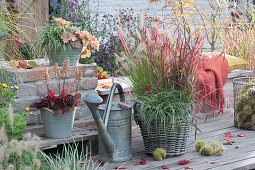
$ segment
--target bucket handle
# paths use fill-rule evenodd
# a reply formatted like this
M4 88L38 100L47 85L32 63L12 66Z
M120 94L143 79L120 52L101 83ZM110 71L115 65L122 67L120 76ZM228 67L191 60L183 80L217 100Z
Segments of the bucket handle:
M48 108L44 107L40 109L42 110L46 110L52 114L54 116L56 116L56 114L51 110Z
M110 92L107 99L106 108L104 112L103 120L104 122L105 127L107 127L109 116L112 104L113 97L115 93L117 87L120 96L120 100L121 102L125 102L125 98L124 93L122 86L118 83L114 83L111 88L110 91Z

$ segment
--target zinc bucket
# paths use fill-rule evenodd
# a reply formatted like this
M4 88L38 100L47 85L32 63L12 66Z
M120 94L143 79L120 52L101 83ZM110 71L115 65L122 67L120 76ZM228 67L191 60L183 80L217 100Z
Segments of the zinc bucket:
M69 64L70 66L74 66L78 65L81 53L81 49L79 48L74 48L70 49L66 48L66 50L61 49L54 54L51 54L49 57L50 64L53 65L56 63L58 63L59 66L63 66L64 60L69 60Z
M72 131L74 122L75 112L76 109L72 110L66 110L66 115L58 114L53 115L49 110L45 109L40 109L42 121L44 127L45 137L52 138L67 138L72 136Z

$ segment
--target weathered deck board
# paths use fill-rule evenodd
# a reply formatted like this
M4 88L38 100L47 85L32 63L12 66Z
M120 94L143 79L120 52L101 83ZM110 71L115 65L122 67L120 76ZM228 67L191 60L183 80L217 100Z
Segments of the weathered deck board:
M44 131L43 129L39 129L33 132L35 134L41 138L40 142L39 143L39 148L43 150L46 149L50 148L54 148L58 145L69 143L77 142L81 141L92 140L97 138L97 131L90 131L86 129L82 129L80 128L74 127L72 133L72 137L63 139L58 139L46 138L44 135Z
M213 169L221 170L238 169L250 169L255 168L255 131L243 130L233 127L233 116L230 114L208 119L206 123L200 120L198 126L202 132L198 132L197 139L201 139L205 140L209 143L214 140L218 140L224 143L225 136L224 133L231 132L235 137L231 139L236 142L232 145L224 145L227 149L223 156L204 156L195 151L194 146L194 128L189 137L188 142L187 150L185 154L175 157L169 157L160 161L155 161L153 157L147 156L145 152L142 138L138 129L133 131L132 136L132 149L133 155L131 160L123 163L109 163L106 169L114 169L117 165L118 167L123 166L129 169L133 169L137 170L142 169L162 169L161 166L166 165L171 169L183 169L187 167L193 168L194 170ZM140 161L141 157L147 160L147 164L143 165L134 166L135 163ZM185 165L178 165L178 160L188 159L191 161ZM245 133L245 137L237 137L236 135L241 133ZM213 164L209 163L209 161L217 161ZM240 148L236 148L237 144Z

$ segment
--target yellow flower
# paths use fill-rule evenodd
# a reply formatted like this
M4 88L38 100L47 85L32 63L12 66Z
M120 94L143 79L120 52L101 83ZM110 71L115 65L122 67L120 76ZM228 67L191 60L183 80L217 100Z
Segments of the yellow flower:
M190 0L189 3L193 5L194 5L194 1L192 0Z
M29 111L29 108L27 107L24 109L27 111Z
M97 63L93 63L91 64L97 66Z
M17 86L14 87L16 88L14 89L19 90L19 87Z
M193 15L195 13L193 11L189 11L189 14Z
M8 86L6 85L8 84L4 83L3 82L2 87L6 88Z
M11 86L9 87L12 89L15 87Z
M31 112L28 114L32 115L34 113Z

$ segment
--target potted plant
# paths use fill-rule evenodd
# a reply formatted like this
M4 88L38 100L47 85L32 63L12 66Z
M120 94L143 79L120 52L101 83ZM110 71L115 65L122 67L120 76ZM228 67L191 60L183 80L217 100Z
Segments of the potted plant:
M159 30L159 26L154 26L146 21L145 26L136 33L135 38L128 34L119 27L119 33L125 52L124 57L117 59L121 63L124 74L132 82L136 96L139 102L136 102L134 106L134 116L136 123L140 126L145 146L145 150L148 154L152 154L157 148L162 148L166 150L167 155L171 156L183 154L186 149L186 145L190 127L193 121L193 111L192 102L196 95L196 83L197 77L196 70L201 57L203 41L204 37L197 36L194 40L191 33L188 37L182 37L178 30L174 30L172 35L169 30Z
M77 93L79 83L82 78L82 70L78 70L78 68L76 68L74 76L74 81L69 92L67 92L65 88L66 86L66 78L69 72L69 65L68 60L65 59L61 73L57 63L55 63L54 68L54 73L58 88L59 95L57 95L52 91L50 90L49 85L49 81L50 79L47 67L44 68L43 75L44 83L46 86L48 91L48 95L40 100L40 101L33 104L32 107L40 109L43 124L45 132L45 136L51 138L64 138L72 136L72 131L75 113L75 107L79 104L81 95L80 93Z
M80 57L90 57L91 51L94 50L98 50L99 46L99 42L96 37L92 35L88 32L77 27L71 25L71 23L63 19L59 18L55 18L55 19L45 26L41 27L36 37L35 46L39 49L39 53L47 56L52 66L55 62L60 66L62 65L64 60L68 59L71 66L75 66L78 64Z

